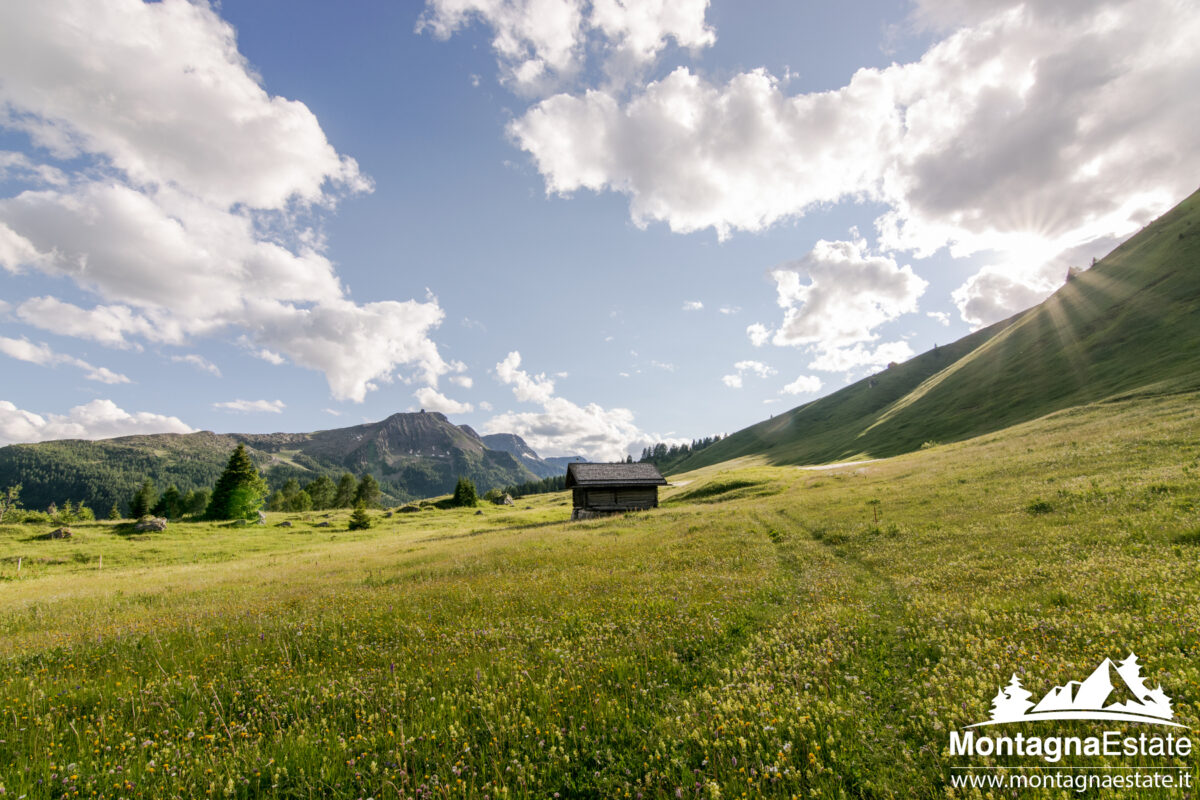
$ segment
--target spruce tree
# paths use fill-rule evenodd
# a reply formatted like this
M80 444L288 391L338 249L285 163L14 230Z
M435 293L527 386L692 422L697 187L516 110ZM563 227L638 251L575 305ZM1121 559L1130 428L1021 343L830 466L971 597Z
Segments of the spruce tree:
M362 530L370 528L372 523L365 506L363 503L358 503L349 521L349 530Z
M204 514L208 506L210 497L210 493L208 489L200 489L187 493L191 500L185 499L185 511L193 516L197 517Z
M310 495L305 491L301 490L287 500L287 510L293 512L306 512L313 509L313 504Z
M262 505L268 491L267 485L246 452L244 445L239 443L230 458L226 468L215 484L206 515L210 519L248 519L254 516Z
M333 507L338 508L346 508L354 506L354 500L357 490L358 482L352 473L347 472L342 475L337 485L335 497L333 503Z
M266 502L267 511L280 512L287 510L288 499L281 490L277 490L271 494Z
M469 478L461 477L457 481L452 501L452 505L458 507L472 507L478 505L478 497L475 485Z
M157 492L154 486L152 479L146 477L140 490L135 494L130 503L130 512L132 518L137 519L149 514L157 502Z
M309 483L304 489L312 499L313 509L324 509L332 507L337 493L337 486L328 476L322 475Z
M377 480L370 472L363 476L357 487L355 497L355 504L361 504L368 507L373 507L378 504L381 496L380 486Z
M107 519L113 521L120 520L122 517L117 503L114 501L110 510Z
M183 514L183 498L176 486L174 484L170 484L159 499L151 511L156 515L164 517L168 519L177 519Z

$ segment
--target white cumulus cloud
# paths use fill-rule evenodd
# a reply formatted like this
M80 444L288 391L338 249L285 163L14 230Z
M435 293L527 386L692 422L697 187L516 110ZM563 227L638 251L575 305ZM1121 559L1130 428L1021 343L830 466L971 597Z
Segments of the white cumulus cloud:
M777 374L777 370L761 362L753 360L745 360L734 363L735 372L722 377L722 381L727 387L738 389L743 388L744 378L747 373L753 374L760 378L766 378Z
M510 132L541 172L548 193L615 192L626 194L634 223L664 222L679 233L711 228L723 239L736 231L757 231L825 204L868 199L887 208L876 223L883 247L926 255L947 246L956 257L990 250L998 254L990 273L962 289L958 301L965 319L981 325L1043 297L1053 288L1036 270L1061 253L1084 246L1103 256L1107 242L1127 236L1192 191L1200 168L1200 149L1194 147L1195 120L1200 117L1200 48L1200 14L1178 0L1104 0L1086 4L1045 2L955 3L927 0L919 8L920 18L942 32L919 60L882 69L859 69L841 89L789 95L782 82L762 69L733 75L721 83L683 66L629 94L604 87L547 97L512 122Z
M734 367L739 373L750 372L755 373L758 377L765 378L777 374L777 370L759 361L748 360L735 363Z
M506 412L493 417L483 425L484 433L513 433L519 435L538 453L545 456L584 454L594 460L606 461L621 460L627 455L659 440L656 435L643 432L635 425L633 412L623 408L606 409L593 402L582 406L553 394L554 385L541 374L534 376L520 369L521 358L518 351L513 351L501 362L496 365L496 374L503 383L510 385L517 400L541 405L541 410L536 412Z
M502 82L522 93L540 92L570 80L580 72L590 52L596 54L606 75L618 85L637 76L672 40L682 47L697 50L715 43L715 32L704 22L709 0L500 0L429 0L418 22L417 32L426 31L443 40L477 20L492 29L492 46L500 63Z
M209 373L217 377L221 377L221 372L217 366L202 356L195 354L186 354L184 355L175 355L170 357L171 362L189 364L198 369Z
M471 412L473 408L471 403L453 400L430 387L422 387L414 392L414 396L425 410L441 412L447 414L458 414Z
M908 343L903 341L883 342L873 348L866 347L860 342L851 347L840 348L834 347L817 350L815 358L808 365L810 369L831 372L846 372L862 368L873 369L881 368L893 362L900 363L912 357L914 353Z
M820 240L805 258L776 267L770 274L776 283L778 304L785 310L784 318L772 337L776 345L819 345L826 348L839 347L876 338L875 328L906 313L916 311L918 299L929 283L914 274L910 266L899 267L891 257L868 254L862 240L832 242Z
M17 309L17 315L24 322L32 326L59 334L92 340L111 347L126 348L132 346L126 337L131 334L153 339L161 337L150 320L138 314L128 307L120 305L101 305L86 309L50 296L41 296L25 300Z
M146 412L126 412L110 400L98 399L71 409L65 414L39 414L21 409L8 401L0 401L0 444L41 441L59 439L99 439L140 434L167 433L189 433L195 430L176 417Z
M281 413L286 408L286 404L281 400L248 400L239 399L231 401L217 402L212 405L216 409L241 413Z
M60 364L65 364L76 367L85 371L85 378L107 384L122 384L131 382L128 377L104 367L96 367L84 360L57 352L44 343L35 344L26 339L15 339L7 337L0 337L0 353L19 360L44 366L54 366Z
M795 380L784 386L781 391L783 394L794 395L818 392L822 388L823 384L819 377L813 376L801 375Z
M768 327L760 323L753 323L747 327L747 334L750 339L753 346L758 347L764 346L770 339L772 332Z
M442 360L430 335L444 315L432 294L424 300L354 303L323 250L324 236L306 224L314 206L332 208L343 194L372 189L353 160L332 148L313 113L302 103L268 94L238 51L233 30L207 2L118 0L26 4L6 15L0 37L0 127L26 132L68 171L63 181L48 172L38 186L0 200L0 267L11 272L33 270L68 279L101 301L90 309L47 296L21 302L17 314L25 323L118 347L140 347L139 340L183 345L200 336L243 338L264 357L324 372L335 398L362 401L367 392L405 372L430 385L453 368ZM9 168L28 171L40 165L0 158Z
M59 155L101 154L138 185L176 185L224 208L238 203L257 208L278 208L293 198L308 202L323 201L327 181L360 190L367 185L353 160L338 154L328 142L314 114L302 103L268 95L237 49L235 30L205 3L174 0L148 4L137 0L60 0L56 2L20 3L8 8L0 32L0 98L13 111L6 123L30 134L35 141Z
M545 403L554 396L554 381L550 379L543 373L532 375L525 371L520 369L521 359L519 351L511 351L495 368L497 376L503 383L512 385L515 397L521 402Z

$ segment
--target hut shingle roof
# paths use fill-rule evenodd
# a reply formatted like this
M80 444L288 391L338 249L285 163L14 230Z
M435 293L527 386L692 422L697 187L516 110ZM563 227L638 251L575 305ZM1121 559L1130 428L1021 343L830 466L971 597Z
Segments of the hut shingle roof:
M649 463L617 463L613 464L599 463L570 463L568 467L565 488L610 485L637 485L654 486L667 485L667 481L662 476L654 465Z

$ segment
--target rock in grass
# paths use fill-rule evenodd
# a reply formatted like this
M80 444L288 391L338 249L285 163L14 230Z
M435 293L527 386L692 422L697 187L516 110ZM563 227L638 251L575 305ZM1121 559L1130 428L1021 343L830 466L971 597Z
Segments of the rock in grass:
M284 520L276 525L276 527L284 527L289 528L293 526L293 523L289 520Z
M160 532L166 530L168 523L168 519L161 517L145 516L133 525L133 532Z
M330 527L333 525L328 521L324 521L322 522L316 523L314 527L323 528Z
M267 517L265 513L261 510L257 512L257 520L256 524L261 525L266 525Z
M71 528L64 526L51 531L40 538L49 539L67 539L71 538L73 534Z

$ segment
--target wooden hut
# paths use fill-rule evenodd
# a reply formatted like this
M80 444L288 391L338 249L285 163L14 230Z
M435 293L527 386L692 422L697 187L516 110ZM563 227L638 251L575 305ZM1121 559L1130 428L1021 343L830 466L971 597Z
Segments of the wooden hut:
M572 463L568 465L565 487L572 490L573 506L572 519L584 519L590 516L656 508L658 504L657 493L658 487L668 484L654 465L649 463L618 463L614 464L598 463Z

